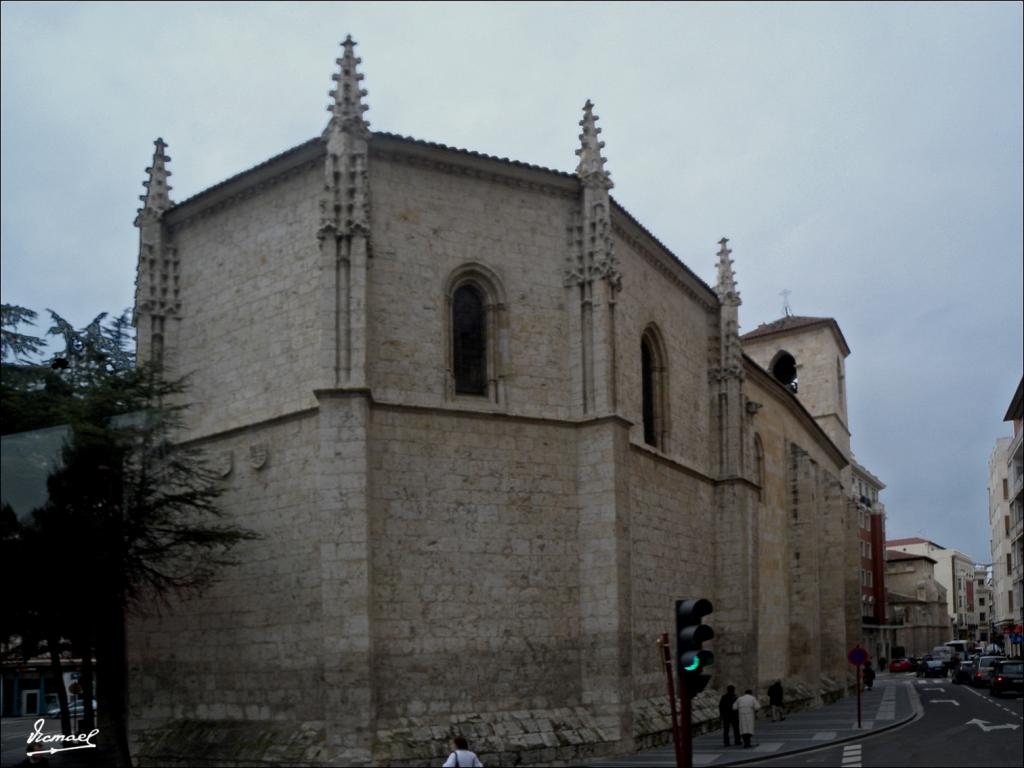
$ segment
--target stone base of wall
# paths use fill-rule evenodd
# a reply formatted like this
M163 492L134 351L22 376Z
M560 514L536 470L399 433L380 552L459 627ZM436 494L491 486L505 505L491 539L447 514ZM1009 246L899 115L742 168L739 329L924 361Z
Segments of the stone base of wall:
M283 766L301 766L322 765L327 762L324 731L321 724L268 721L248 721L176 720L159 729L147 732L133 754L138 767L145 768L158 766L169 768L266 765Z
M402 718L385 729L379 729L372 747L373 765L409 768L443 763L450 753L450 738L461 734L488 767L521 766L563 766L620 752L621 745L607 736L584 707L555 709L451 715L444 724L427 718ZM322 723L263 722L178 720L156 731L147 731L135 754L138 768L195 766L202 768L237 766L320 766L332 764Z
M602 730L585 707L570 708L453 715L443 722L426 718L403 718L378 731L372 748L373 765L407 768L443 763L449 753L449 740L461 734L486 765L492 768L512 766L565 766L629 751ZM305 723L180 720L147 734L136 755L138 768L193 766L323 766L331 763L322 723ZM633 752L671 744L670 711L667 695L635 702L632 708L633 728ZM795 711L833 702L852 692L847 683L823 676L817 689L796 681L783 681L785 711ZM722 692L709 688L694 699L692 714L694 733L700 735L720 728L718 702ZM768 715L767 695L760 692L761 717Z
M463 735L486 766L561 766L613 753L618 743L606 735L584 707L477 714L451 715L447 724L439 724L424 718L403 718L391 727L378 730L373 750L375 764L403 768L417 768L424 765L442 764L450 753L449 740L456 735Z

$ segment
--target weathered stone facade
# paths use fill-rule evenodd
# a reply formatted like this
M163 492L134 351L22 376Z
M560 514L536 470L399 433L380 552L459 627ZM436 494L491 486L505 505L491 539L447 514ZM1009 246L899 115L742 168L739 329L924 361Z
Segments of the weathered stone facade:
M807 702L837 694L847 682L846 641L858 621L856 566L841 568L856 530L840 486L846 456L792 394L743 354L730 250L721 240L717 287L708 287L612 199L592 104L585 105L577 172L571 175L369 130L351 40L346 40L325 134L177 205L157 207L152 197L166 165L154 163L141 221L138 324L141 356L161 355L172 371L192 373L194 407L185 439L210 450L226 481L225 507L238 522L264 534L206 595L130 626L132 736L142 763L423 764L441 756L450 733L465 732L488 765L563 763L665 741L664 676L653 641L672 626L676 598L705 595L715 602L714 685L761 686L780 677ZM483 297L486 385L478 395L458 391L452 337L452 296L466 284ZM144 300L151 287L173 291L173 311ZM716 719L710 690L698 699L698 721ZM657 357L652 367L641 364L642 338ZM164 270L150 253L170 254Z

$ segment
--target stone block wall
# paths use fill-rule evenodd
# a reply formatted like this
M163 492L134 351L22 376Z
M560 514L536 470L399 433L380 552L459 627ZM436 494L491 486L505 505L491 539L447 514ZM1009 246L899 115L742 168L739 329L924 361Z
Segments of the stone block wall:
M576 496L575 428L566 425L399 408L374 408L370 449L372 500L371 522L374 673L378 725L386 730L401 718L444 719L452 712L492 712L577 706L581 703L580 654L586 639L580 635L578 512Z
M665 631L673 638L675 630L675 600L689 597L729 598L715 581L715 550L707 544L713 540L716 527L714 488L709 479L696 477L654 451L634 444L629 456L632 567L630 577L632 593L632 656L634 701L656 697L665 690L665 679L656 640ZM713 614L708 620L714 627L715 618ZM707 647L714 650L713 640Z
M506 401L498 404L498 410L551 418L570 418L569 344L564 279L566 236L575 201L573 189L524 189L513 184L461 175L430 167L412 166L375 155L371 160L373 254L369 269L369 378L377 401L432 406L446 405L446 283L457 267L479 263L498 276L507 297L508 340L505 388ZM474 410L486 405L469 400L465 406Z
M170 722L212 722L253 726L252 733L272 722L294 726L323 718L317 694L322 676L322 649L320 539L315 488L304 480L314 474L316 463L316 418L299 416L270 427L227 436L202 444L224 476L226 491L221 504L235 522L263 536L259 540L244 542L236 549L238 564L224 569L207 592L146 615L136 612L129 623L130 715L137 746L150 745L141 751L168 746L159 735Z
M632 423L631 437L632 443L643 444L641 338L646 328L655 326L665 348L668 434L666 446L659 446L660 452L706 475L718 471L714 464L718 437L711 431L708 376L709 364L708 347L715 300L709 291L696 291L680 275L683 271L670 256L655 253L655 246L621 234L615 238L615 251L623 277L622 286L616 309L619 412Z
M311 384L315 377L319 342L317 308L318 286L317 201L321 184L318 168L307 166L275 184L252 192L249 196L190 218L180 214L168 227L170 240L178 251L182 308L178 329L179 349L166 360L175 373L190 375L189 401L196 404L187 416L191 435L208 435L315 406Z

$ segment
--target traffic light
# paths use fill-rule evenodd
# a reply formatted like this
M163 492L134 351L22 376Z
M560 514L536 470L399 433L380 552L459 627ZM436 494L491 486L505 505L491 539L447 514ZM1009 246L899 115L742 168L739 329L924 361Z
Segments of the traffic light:
M702 618L714 611L711 602L706 599L690 599L676 601L676 630L677 648L676 659L678 673L688 696L693 697L707 686L711 676L706 673L706 668L714 664L714 654L710 651L701 648L702 643L713 638L714 633L711 627L702 623Z

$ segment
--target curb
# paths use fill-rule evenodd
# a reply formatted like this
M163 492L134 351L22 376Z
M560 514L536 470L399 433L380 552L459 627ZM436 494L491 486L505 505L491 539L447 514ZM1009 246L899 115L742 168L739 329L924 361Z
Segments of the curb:
M908 717L883 727L875 728L866 733L834 740L825 744L800 748L776 753L772 755L763 755L727 762L716 763L716 766L733 766L766 761L791 755L811 752L832 747L836 745L866 739L902 726L918 719L923 715L920 699L914 686L910 685L911 696L910 694L912 712Z

